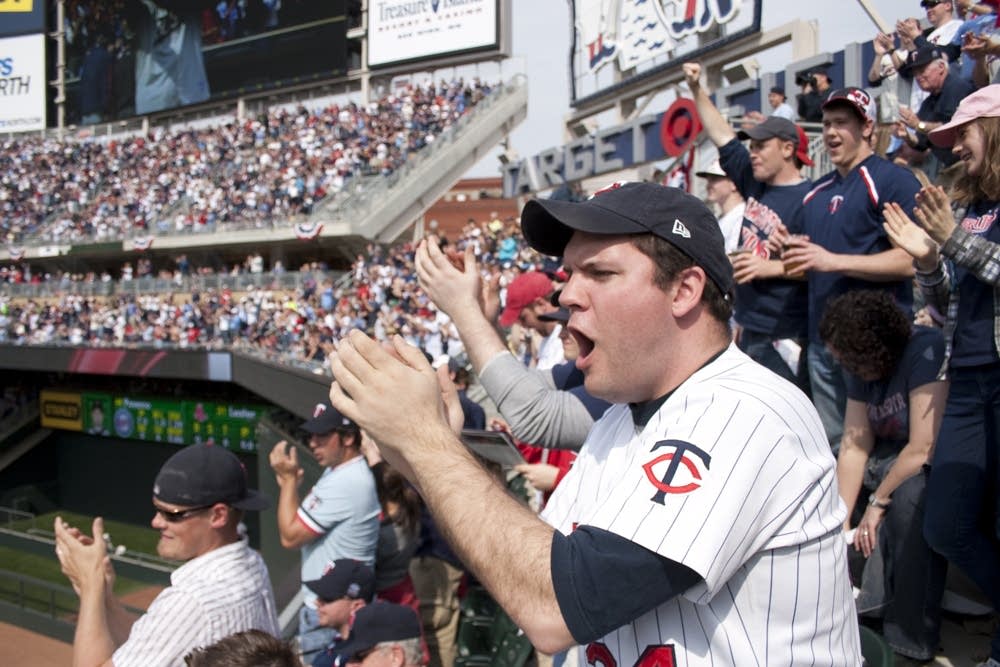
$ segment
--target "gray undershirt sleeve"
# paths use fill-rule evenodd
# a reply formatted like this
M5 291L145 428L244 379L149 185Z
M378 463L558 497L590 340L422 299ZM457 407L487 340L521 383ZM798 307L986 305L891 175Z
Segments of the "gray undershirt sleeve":
M551 448L579 450L583 443L594 421L584 404L571 392L555 389L551 373L527 368L507 351L492 358L479 373L479 382L496 404L499 411L510 426L515 438L533 445Z

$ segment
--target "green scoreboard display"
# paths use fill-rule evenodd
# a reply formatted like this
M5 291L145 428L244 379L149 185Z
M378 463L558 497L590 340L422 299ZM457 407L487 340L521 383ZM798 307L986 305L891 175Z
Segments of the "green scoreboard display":
M256 425L265 412L264 406L193 400L175 400L111 395L106 393L87 392L71 395L65 392L43 392L42 401L52 403L54 417L48 426L128 439L171 443L179 445L213 443L238 452L257 452ZM73 419L65 418L72 412Z

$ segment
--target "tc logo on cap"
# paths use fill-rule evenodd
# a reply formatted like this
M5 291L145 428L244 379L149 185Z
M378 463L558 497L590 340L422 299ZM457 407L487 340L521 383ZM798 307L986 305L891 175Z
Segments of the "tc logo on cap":
M314 407L313 418L317 418L318 417L325 412L326 408L325 404L319 403Z
M687 227L678 219L675 220L673 224L672 233L681 237L691 239L691 234Z
M858 89L852 89L846 96L855 104L863 108L867 109L871 102L871 98L865 91Z

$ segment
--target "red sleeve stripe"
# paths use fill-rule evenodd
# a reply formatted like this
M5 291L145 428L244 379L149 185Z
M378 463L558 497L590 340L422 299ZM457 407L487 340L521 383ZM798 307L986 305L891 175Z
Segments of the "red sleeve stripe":
M296 515L299 522L306 527L306 529L315 535L319 536L324 534L325 530L302 510L302 508L299 508Z
M879 203L879 197L874 180L866 166L862 166L859 171L865 183L869 197L874 205L877 207Z
M827 187L832 183L832 179L816 185L813 189L808 192L803 199L803 204L808 203L818 192Z

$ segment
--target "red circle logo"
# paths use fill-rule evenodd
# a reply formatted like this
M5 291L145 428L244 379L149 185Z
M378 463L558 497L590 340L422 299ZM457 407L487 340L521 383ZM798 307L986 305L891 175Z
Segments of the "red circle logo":
M662 116L660 126L660 136L661 144L669 157L676 157L684 153L693 144L703 127L698 114L693 100L686 98L678 98Z

